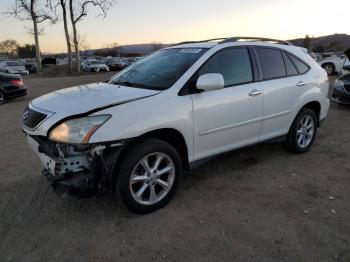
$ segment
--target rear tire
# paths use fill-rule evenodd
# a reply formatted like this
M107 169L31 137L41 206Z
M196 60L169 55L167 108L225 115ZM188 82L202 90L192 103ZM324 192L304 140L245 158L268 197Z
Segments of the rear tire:
M310 150L314 142L317 132L317 117L314 111L308 108L304 108L300 110L293 123L287 136L286 145L287 149L293 153L298 153L296 154L304 153Z
M122 158L117 180L116 187L117 193L124 204L129 210L136 213L145 214L155 211L165 206L173 197L180 183L183 172L181 158L175 148L165 141L151 138L148 138L131 147Z

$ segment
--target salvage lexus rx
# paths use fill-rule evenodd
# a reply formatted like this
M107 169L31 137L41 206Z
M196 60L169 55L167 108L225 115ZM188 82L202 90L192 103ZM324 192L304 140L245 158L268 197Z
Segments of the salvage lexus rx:
M235 149L278 138L283 138L288 149L295 153L306 153L313 144L319 124L326 118L330 103L327 96L329 85L326 72L307 54L307 50L279 40L261 38L236 37L183 43L154 52L112 77L109 81L59 90L37 98L30 102L23 114L22 126L30 146L38 156L44 169L44 174L58 190L108 190L115 193L130 210L140 213L149 213L166 205L174 195L180 183L184 170L190 169L212 156Z

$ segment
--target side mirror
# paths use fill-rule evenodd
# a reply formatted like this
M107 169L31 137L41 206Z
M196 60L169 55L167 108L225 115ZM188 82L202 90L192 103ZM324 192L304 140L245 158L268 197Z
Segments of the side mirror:
M199 77L196 84L197 89L205 92L217 90L225 88L224 87L224 79L222 75L217 73L207 73L209 74L205 74Z

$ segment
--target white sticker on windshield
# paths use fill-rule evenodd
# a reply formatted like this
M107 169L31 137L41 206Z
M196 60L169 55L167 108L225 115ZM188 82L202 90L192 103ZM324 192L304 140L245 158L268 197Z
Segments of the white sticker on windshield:
M190 48L187 48L180 50L180 53L189 53L196 54L202 51L202 49Z

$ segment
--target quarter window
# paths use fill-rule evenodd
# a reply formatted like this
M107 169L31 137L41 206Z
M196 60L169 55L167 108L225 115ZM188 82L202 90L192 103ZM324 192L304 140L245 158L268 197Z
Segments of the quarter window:
M268 48L263 48L257 47L256 50L258 56L261 69L262 73L262 79L264 80L284 77L287 75L285 66L281 51L276 49Z
M231 48L229 49L225 49L213 55L204 65L198 72L198 77L204 74L209 73L219 73L223 75L225 84L225 87L251 82L253 81L253 75L249 52L246 48Z
M283 52L283 56L285 63L286 67L287 75L290 76L298 75L298 72L295 66L289 57Z
M309 70L309 66L299 59L292 55L289 56L297 68L300 74L303 74Z

